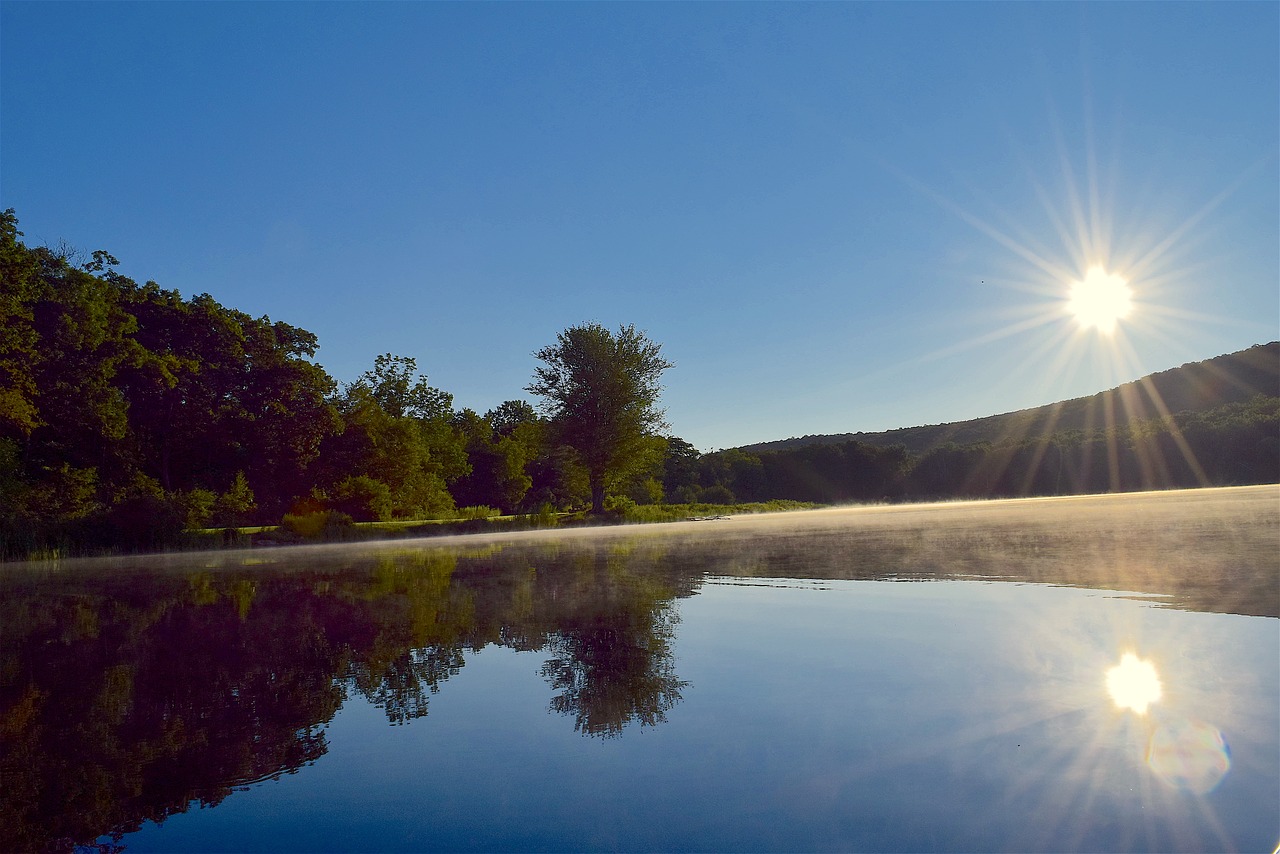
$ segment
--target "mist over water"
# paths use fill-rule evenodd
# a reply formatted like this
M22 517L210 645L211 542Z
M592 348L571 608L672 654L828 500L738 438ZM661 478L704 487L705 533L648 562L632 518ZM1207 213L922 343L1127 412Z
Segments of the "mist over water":
M0 818L18 850L101 841L130 850L1269 850L1280 819L1280 569L1277 488L843 509L668 525L3 567L0 577L0 755L6 780Z

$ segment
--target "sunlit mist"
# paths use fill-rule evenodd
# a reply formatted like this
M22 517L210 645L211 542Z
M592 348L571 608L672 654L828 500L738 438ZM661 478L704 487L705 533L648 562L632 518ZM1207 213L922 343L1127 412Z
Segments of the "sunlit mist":
M1150 704L1160 699L1162 695L1162 687L1154 666L1149 660L1138 658L1134 653L1125 653L1122 657L1120 663L1107 671L1106 682L1108 691L1118 708L1131 710L1140 715L1145 715Z
M1119 320L1126 318L1132 310L1132 292L1124 278L1114 273L1109 273L1098 265L1090 268L1082 281L1072 282L1067 303L1067 310L1083 328L1094 328L1105 335L1113 333Z

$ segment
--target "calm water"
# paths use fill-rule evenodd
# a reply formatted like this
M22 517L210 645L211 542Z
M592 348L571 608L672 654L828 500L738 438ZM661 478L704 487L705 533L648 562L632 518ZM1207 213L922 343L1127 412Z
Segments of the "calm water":
M0 568L0 849L35 850L94 843L131 852L189 850L990 850L1273 850L1280 824L1280 490L1269 488L1129 497L838 511L493 540L471 539Z

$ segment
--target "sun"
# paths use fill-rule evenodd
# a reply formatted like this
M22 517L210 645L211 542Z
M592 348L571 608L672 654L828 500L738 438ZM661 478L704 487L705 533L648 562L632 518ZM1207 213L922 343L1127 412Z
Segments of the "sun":
M1071 283L1066 309L1083 328L1095 328L1101 333L1110 335L1115 331L1118 321L1127 317L1132 309L1132 292L1124 278L1117 274L1108 272L1098 265L1090 268L1082 281L1075 281Z

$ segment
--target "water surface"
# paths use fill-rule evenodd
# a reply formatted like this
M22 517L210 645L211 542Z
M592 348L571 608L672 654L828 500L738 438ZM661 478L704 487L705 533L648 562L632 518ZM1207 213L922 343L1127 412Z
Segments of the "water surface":
M127 850L1271 850L1280 834L1280 491L1271 487L1064 500L860 509L628 529L360 546L3 567L0 579L0 818L8 848L41 850L94 842ZM1157 678L1158 698L1139 670L1107 678L1128 652Z

